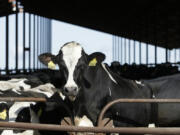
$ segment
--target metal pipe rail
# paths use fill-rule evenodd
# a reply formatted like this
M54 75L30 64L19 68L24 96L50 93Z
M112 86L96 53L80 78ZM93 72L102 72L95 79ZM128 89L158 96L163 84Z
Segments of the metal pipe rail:
M98 121L98 126L99 126L103 125L101 123L103 119L103 117L106 111L113 105L119 103L180 103L180 99L119 99L115 100L111 102L108 103L102 110L99 116Z
M86 132L103 133L117 133L140 134L161 134L165 135L170 134L179 135L180 133L180 128L143 128L133 127L127 128L125 127L121 128L99 127L86 127L68 126L61 125L45 124L41 124L29 123L15 122L17 123L9 122L0 122L0 127L9 128L9 127L14 128L26 129L39 130L45 130L60 131L77 132Z
M41 98L27 97L0 97L0 101L4 101L9 102L7 101L16 102L14 101L19 102L47 102L47 98L46 100L46 98ZM48 100L48 101L52 101L50 100Z
M62 125L45 124L25 123L17 122L19 123L7 122L0 122L0 127L9 128L31 129L34 130L46 130L59 131L78 132L85 132L104 133L116 133L135 134L164 134L162 135L170 134L179 135L180 133L180 128L170 127L172 128L156 128L136 127L121 127L123 128L102 127L101 123L105 112L109 109L108 108L115 104L124 102L127 103L180 103L180 99L117 99L107 104L102 110L99 116L98 121L98 127L81 127ZM38 101L42 102L46 102L48 101L44 98L32 98L34 97L29 98L23 97L24 98L14 97L16 98L10 97L2 97L4 98L0 98L0 101L18 101L23 102L28 101L26 102L33 101L37 102Z

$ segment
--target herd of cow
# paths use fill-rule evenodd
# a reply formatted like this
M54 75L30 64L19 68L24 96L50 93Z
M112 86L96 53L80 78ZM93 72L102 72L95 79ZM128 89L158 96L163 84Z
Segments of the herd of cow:
M49 53L44 53L39 56L39 60L48 67L54 69L58 64L59 70L54 72L50 77L48 73L36 73L32 75L21 75L9 78L0 79L0 97L43 97L54 100L54 102L38 103L32 102L8 102L0 101L0 121L21 122L41 123L52 124L60 124L62 119L65 117L70 117L76 126L88 126L90 127L97 126L97 120L101 110L109 102L119 98L137 98L148 99L155 98L159 99L164 98L180 98L180 74L171 75L149 80L143 80L139 81L126 79L111 70L107 64L103 63L105 56L103 53L97 52L91 54L87 54L79 43L73 41L65 44L61 47L59 52L56 56ZM105 117L112 119L115 127L148 127L148 125L153 123L158 127L180 127L180 104L176 103L165 103L161 104L149 103L121 103L113 106L109 109L105 115ZM21 130L10 130L4 129L0 131L1 135L50 135L69 134L66 132L45 131Z

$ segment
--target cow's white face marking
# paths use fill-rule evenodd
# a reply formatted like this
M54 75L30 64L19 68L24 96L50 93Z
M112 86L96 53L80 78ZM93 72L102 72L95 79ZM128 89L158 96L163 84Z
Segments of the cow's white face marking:
M78 88L78 87L74 80L73 75L73 74L75 70L75 68L78 62L82 55L82 48L79 44L75 42L72 42L67 45L63 47L62 47L63 59L67 67L68 72L68 76L67 81L65 85L65 87L74 87Z

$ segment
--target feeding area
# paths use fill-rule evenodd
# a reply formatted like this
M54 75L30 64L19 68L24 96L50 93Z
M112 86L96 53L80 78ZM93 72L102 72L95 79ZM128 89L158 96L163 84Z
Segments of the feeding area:
M180 11L176 0L166 0L162 2L156 2L152 0L138 1L122 1L121 6L115 2L106 3L90 2L86 3L82 1L69 3L57 1L38 3L34 0L0 0L0 55L1 59L0 64L0 135L53 135L120 134L142 134L146 135L161 134L180 134L180 94L179 90L180 86L180 75L179 71L180 53L180 36L179 29ZM69 23L112 34L112 44L110 44L112 51L112 60L109 64L104 61L110 57L105 52L97 50L92 44L93 52L89 53L86 47L77 41L68 41L58 47L56 55L52 51L52 19Z

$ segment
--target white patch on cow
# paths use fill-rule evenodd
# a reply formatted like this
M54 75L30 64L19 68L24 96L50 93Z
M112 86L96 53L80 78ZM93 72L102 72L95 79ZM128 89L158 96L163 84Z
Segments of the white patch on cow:
M9 122L15 122L15 120L18 114L23 108L31 106L29 105L31 104L35 104L35 102L16 102L10 107L9 112Z
M24 83L25 79L26 80L28 79L22 78L20 79L13 79L6 81L0 81L0 90L4 91L7 90L15 88L13 89L18 90L20 90L22 87L24 90L32 88L31 87L31 86Z
M116 113L117 117L119 114L117 111Z
M29 105L31 104L35 104L35 102L15 102L11 108L9 110L9 122L15 122L15 120L17 116L17 115L23 108L31 106ZM1 134L2 135L40 135L40 133L36 130L25 130L24 132L18 133L14 133L13 130L3 130ZM39 119L37 115L34 111L30 109L31 121L31 123L39 123Z
M116 81L108 71L105 66L106 65L102 63L102 66L112 81L117 84L117 82Z
M39 85L39 86L32 89L25 90L25 91L29 91L39 93L45 94L47 97L50 97L54 94L54 90L53 89L55 88L54 85L53 85L49 83L45 83L47 84Z
M84 115L82 118L76 117L75 118L74 122L75 120L75 126L80 126L89 127L93 127L93 124L90 119L86 118L88 117Z
M13 91L19 95L21 95L21 93L19 92L17 92L19 91L13 88L12 91Z
M145 86L144 83L143 85L141 81L139 81L135 80L135 81L138 85Z
M4 101L0 101L0 104L3 103L7 104L8 103Z
M153 123L151 124L150 125L149 123L148 128L154 128L155 126L155 124Z
M67 67L68 72L68 76L67 81L65 85L65 87L77 87L77 85L74 80L73 78L73 74L76 66L80 58L81 58L82 48L78 43L74 42L70 42L70 43L61 48L63 55L63 59Z
M13 130L4 130L1 134L1 135L40 135L37 131L37 134L34 132L36 131L30 130L25 130L24 132L20 133L14 133Z
M109 96L113 95L112 94L110 87L109 90Z

